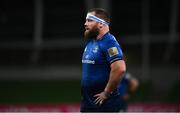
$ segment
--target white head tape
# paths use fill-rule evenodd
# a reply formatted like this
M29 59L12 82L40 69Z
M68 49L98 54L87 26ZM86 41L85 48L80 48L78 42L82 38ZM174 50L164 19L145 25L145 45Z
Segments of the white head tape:
M95 21L103 24L108 26L109 24L109 23L100 18L99 18L96 16L88 13L86 17L86 19L94 20Z

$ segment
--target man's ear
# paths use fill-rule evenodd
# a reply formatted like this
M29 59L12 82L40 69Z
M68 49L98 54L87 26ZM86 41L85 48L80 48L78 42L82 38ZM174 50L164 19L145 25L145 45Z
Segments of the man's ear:
M104 24L100 23L99 24L100 29L104 26L102 25Z

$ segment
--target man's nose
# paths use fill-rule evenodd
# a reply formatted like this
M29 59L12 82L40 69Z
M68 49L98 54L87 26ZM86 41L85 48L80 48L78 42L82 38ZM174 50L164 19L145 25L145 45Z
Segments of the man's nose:
M85 21L84 26L87 26L87 21Z

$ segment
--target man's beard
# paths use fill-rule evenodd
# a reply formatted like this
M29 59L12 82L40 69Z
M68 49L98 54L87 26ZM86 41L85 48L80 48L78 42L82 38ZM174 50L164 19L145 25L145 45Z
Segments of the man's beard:
M84 33L84 35L85 39L89 39L96 38L99 33L99 28L98 30L97 26L95 26L90 30L86 30Z

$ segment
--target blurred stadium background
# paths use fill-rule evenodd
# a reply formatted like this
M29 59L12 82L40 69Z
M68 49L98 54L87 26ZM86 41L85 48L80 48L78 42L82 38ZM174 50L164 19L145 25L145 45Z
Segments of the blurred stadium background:
M127 61L127 70L141 82L137 92L132 97L130 101L130 111L180 111L180 67L180 55L179 51L180 47L180 2L176 0L91 0L75 1L61 0L2 0L0 2L0 89L0 111L34 111L39 111L52 110L56 111L66 109L65 111L74 111L78 110L80 99L81 61L81 56L83 48L83 27L85 20L86 12L89 8L100 7L107 9L111 14L112 19L111 28L111 32L116 36L122 47ZM64 107L69 107L68 110Z

